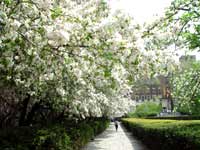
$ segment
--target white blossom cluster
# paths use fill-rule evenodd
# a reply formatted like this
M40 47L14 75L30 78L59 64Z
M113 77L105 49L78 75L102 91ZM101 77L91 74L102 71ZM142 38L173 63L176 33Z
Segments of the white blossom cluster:
M4 0L0 2L0 48L1 52L0 57L0 71L1 73L0 82L16 86L22 95L31 94L33 103L42 99L52 104L57 109L63 110L71 116L76 116L81 118L107 116L117 113L126 113L133 104L130 98L130 91L133 81L141 75L149 75L152 69L150 66L159 63L157 55L153 50L144 55L144 50L140 49L137 44L138 39L136 35L138 31L137 26L133 24L132 18L128 17L119 11L112 15L110 14L108 5L102 0L88 0L87 2L77 3L71 0L34 0L12 1Z

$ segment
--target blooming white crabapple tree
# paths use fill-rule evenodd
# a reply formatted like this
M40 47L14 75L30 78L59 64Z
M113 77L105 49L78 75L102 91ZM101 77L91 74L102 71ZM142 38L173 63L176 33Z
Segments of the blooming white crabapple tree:
M159 58L156 54L146 60L145 51L140 49L137 45L140 33L138 26L134 24L132 19L119 11L113 14L110 13L110 9L106 2L102 0L89 0L81 3L71 0L3 0L0 3L0 70L1 74L0 79L0 91L2 108L0 113L5 122L14 117L19 117L19 124L30 124L36 114L41 114L45 112L46 118L53 110L57 114L67 115L69 117L83 118L90 117L110 116L114 113L126 113L131 105L133 105L130 97L131 89L131 84L142 75L149 75L156 62L158 63L155 67L159 67Z

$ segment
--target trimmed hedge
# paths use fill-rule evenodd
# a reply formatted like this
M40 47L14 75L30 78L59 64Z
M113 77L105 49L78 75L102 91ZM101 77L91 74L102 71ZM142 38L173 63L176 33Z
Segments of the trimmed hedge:
M96 119L89 121L85 121L74 124L74 122L69 124L65 123L61 125L62 124L57 124L51 125L44 127L35 126L31 127L28 126L20 127L12 129L8 129L0 130L0 149L3 150L49 150L47 149L56 150L77 150L81 148L95 136L103 131L108 127L110 121L103 119L94 120Z
M81 123L75 128L74 127L67 132L69 133L72 143L73 150L78 150L82 147L97 135L102 132L108 127L109 123L109 121L107 120L93 120L89 121L85 121Z
M53 125L53 126L46 128L38 130L34 139L32 143L36 150L44 150L48 149L59 150L71 150L72 148L72 144L69 136L64 127L60 125Z
M200 120L200 116L167 116L165 117L147 117L144 119L163 119L176 120Z
M169 120L147 119L140 119L129 118L125 119L121 119L125 127L129 129L133 134L134 135L144 142L148 147L154 150L199 150L200 148L200 120Z

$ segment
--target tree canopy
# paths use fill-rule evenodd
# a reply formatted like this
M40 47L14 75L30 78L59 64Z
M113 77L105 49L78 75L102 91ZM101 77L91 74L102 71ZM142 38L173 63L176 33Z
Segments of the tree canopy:
M166 9L165 14L164 16L153 23L152 25L148 26L148 28L145 33L145 35L151 35L156 33L158 32L160 33L165 32L169 35L170 34L173 36L168 36L164 39L168 39L164 42L164 40L161 44L166 46L173 45L175 46L175 50L179 50L184 48L188 50L198 49L199 51L199 40L200 26L199 22L200 18L200 2L197 0L174 0L169 8Z
M131 17L119 11L111 13L109 6L104 0L90 0L81 2L70 0L20 0L16 1L12 0L3 0L0 3L0 70L1 74L0 79L0 92L2 108L0 114L4 121L18 116L23 123L25 119L31 121L38 110L43 110L41 116L48 116L53 110L60 114L64 114L69 117L78 118L106 116L121 112L127 112L132 103L130 98L131 88L134 81L142 76L148 76L153 75L157 72L164 72L169 65L173 66L174 62L169 53L160 49L149 49L142 46L141 30ZM149 42L146 42L147 47Z

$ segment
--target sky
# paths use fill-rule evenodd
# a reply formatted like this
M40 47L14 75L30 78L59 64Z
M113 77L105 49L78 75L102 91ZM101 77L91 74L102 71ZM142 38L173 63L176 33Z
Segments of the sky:
M145 22L150 22L154 20L156 16L156 15L161 16L162 16L166 7L170 6L172 0L108 0L112 9L114 10L118 9L122 9L125 12L129 14L134 18L137 23L142 24Z

